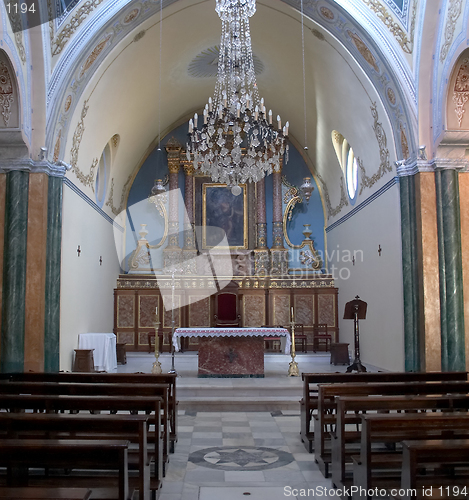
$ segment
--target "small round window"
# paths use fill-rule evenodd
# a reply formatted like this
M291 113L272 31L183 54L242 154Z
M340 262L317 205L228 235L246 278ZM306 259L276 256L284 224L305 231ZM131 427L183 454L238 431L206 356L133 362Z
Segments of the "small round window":
M97 167L96 179L95 188L95 195L97 204L102 207L104 203L107 185L109 176L111 159L111 153L110 149L109 144L107 144L102 154Z

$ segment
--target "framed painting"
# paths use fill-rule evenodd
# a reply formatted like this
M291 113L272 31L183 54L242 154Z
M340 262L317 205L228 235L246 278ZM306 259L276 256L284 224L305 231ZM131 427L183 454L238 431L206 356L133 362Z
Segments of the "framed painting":
M225 234L228 242L228 248L235 248L248 249L248 225L247 184L240 184L242 191L240 195L236 196L232 194L231 190L226 184L210 183L203 183L202 227L203 248L208 249L219 245Z

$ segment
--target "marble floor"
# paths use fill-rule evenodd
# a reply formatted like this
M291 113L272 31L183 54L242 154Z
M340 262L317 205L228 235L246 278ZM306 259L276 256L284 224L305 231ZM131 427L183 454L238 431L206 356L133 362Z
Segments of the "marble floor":
M171 455L159 500L239 500L247 498L251 500L271 500L335 496L330 480L324 478L314 461L314 454L309 454L300 440L300 421L299 408L290 410L252 411L199 411L179 410L178 437L175 453ZM225 389L220 399L230 399L233 390L231 386L240 384L249 385L265 383L293 388L301 388L301 377L287 377L290 356L279 354L267 354L265 361L266 379L202 379L204 384L224 384ZM178 375L177 388L183 390L186 385L201 384L201 379L197 379L197 355L193 353L177 353L174 363ZM345 371L346 366L331 366L327 354L302 354L297 356L300 372L330 372ZM128 353L126 365L119 365L118 372L151 372L154 355L141 353ZM171 355L163 354L159 357L164 371L169 371L172 366ZM371 371L377 368L366 366Z

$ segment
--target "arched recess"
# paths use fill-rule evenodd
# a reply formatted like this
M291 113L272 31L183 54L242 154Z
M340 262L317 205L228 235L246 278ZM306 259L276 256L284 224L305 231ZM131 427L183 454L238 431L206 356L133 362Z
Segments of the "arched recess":
M0 49L0 131L4 129L20 129L20 116L19 112L20 108L18 88L16 78L16 76L10 61L5 51Z
M469 130L469 104L466 103L469 99L469 48L462 52L453 68L452 76L449 83L446 104L446 116L447 130L456 131L460 131Z

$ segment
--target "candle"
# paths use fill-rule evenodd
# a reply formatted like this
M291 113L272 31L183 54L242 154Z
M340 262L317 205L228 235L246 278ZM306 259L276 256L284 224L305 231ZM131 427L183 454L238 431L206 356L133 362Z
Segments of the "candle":
M156 316L158 316L158 308L156 305L155 312Z
M291 307L291 319L292 323L294 319L294 309L292 305Z

